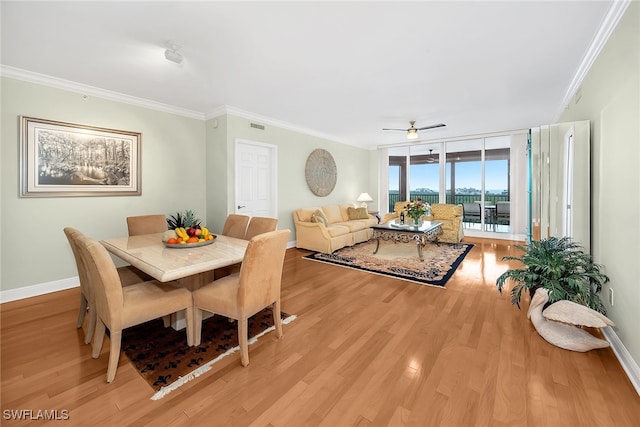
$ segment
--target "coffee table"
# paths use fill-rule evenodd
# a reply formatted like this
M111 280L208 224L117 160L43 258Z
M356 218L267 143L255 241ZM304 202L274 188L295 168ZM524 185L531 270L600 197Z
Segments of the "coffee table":
M423 261L423 249L427 242L437 242L439 236L443 233L441 222L435 221L424 221L419 226L403 224L401 224L397 220L372 226L373 232L373 239L376 239L376 247L373 254L378 252L380 240L392 240L395 242L407 243L415 241L418 253L419 259Z

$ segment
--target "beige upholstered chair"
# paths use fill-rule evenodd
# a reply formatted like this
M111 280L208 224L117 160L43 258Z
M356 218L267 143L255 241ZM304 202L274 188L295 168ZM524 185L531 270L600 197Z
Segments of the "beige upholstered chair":
M399 219L400 217L400 212L405 209L406 205L409 204L409 201L399 201L394 203L394 211L390 213L385 214L382 222L385 223L391 220Z
M85 344L89 344L94 334L96 319L95 300L93 296L92 285L88 275L87 268L81 256L77 241L79 236L85 236L79 230L69 227L65 227L64 232L68 240L74 256L79 277L81 294L80 297L80 306L77 321L77 328L81 328L86 314L88 313L89 317L84 339ZM127 266L118 268L117 270L122 286L128 286L132 284L141 282L146 280ZM144 272L139 272L143 275L146 276Z
M193 346L193 320L192 299L190 291L155 281L145 282L122 288L115 265L104 247L98 242L85 236L79 236L77 241L81 256L84 261L93 289L96 305L97 319L94 337L93 358L98 358L101 352L106 327L110 332L110 351L106 382L112 382L115 376L120 354L122 331L126 328L182 310L186 310L187 332L187 343Z
M199 345L201 340L202 314L203 310L238 320L238 336L241 355L241 362L244 367L249 364L248 347L248 318L268 306L273 306L274 322L278 338L282 336L282 326L280 316L280 296L282 271L287 242L290 234L290 230L279 230L258 235L249 241L240 272L215 281L193 292L194 316L194 344Z
M249 220L249 216L243 215L233 214L229 214L226 220L221 234L227 236L237 238L244 239L246 233L247 227Z
M431 221L438 221L442 223L443 234L437 239L442 242L455 243L459 243L465 235L462 226L463 208L461 205L451 204L432 204L430 215L424 216L425 219Z
M129 236L158 233L166 231L168 230L167 221L165 215L159 214L155 214L151 215L133 216L126 218Z
M167 231L168 229L167 221L165 215L159 214L150 214L152 215L131 216L126 218L129 236L134 236L147 234L160 233ZM125 267L121 267L121 279L127 274L127 281L133 281L137 282L153 280L155 279L153 277L133 266L129 266ZM164 319L165 327L168 327L170 323L170 318L168 317Z
M244 240L250 240L257 235L276 230L278 222L277 218L257 217L251 217L247 228L245 233Z

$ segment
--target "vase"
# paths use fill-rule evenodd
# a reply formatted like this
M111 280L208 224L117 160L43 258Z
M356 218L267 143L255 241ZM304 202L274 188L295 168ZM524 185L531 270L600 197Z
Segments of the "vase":
M413 221L413 225L418 226L420 226L422 223L422 218L421 220L422 215L418 216L413 216L411 217Z

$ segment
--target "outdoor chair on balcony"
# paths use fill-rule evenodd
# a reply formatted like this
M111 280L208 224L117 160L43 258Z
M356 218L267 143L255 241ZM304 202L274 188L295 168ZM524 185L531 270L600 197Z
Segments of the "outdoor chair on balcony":
M503 202L496 202L496 220L498 224L506 225L510 225L510 201L505 201Z
M481 205L478 203L463 203L463 222L468 223L481 223Z

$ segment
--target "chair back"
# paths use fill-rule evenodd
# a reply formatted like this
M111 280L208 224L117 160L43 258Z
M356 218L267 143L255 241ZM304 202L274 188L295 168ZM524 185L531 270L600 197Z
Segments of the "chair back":
M497 202L496 205L496 213L498 217L502 217L502 218L511 216L510 215L510 202L506 201L507 202Z
M241 239L245 238L247 227L249 220L249 216L243 215L233 214L229 214L227 218L223 227L222 235Z
M404 210L409 203L409 201L399 201L394 203L394 212L399 213Z
M463 210L462 206L454 204L447 204L435 203L431 205L431 215L434 220L441 219L451 220L457 217L461 217L463 213Z
M245 233L244 240L250 240L257 235L273 231L275 231L277 227L278 221L276 218L258 217L251 217L247 228Z
M465 216L480 216L481 212L480 204L478 203L463 203L463 211Z
M165 215L159 214L154 214L152 215L132 216L126 218L129 236L133 236L147 234L159 233L167 231L168 227Z
M107 251L100 243L86 236L82 235L77 238L78 245L83 261L87 268L88 276L92 284L94 293L97 314L107 327L117 330L122 329L123 292L119 276L114 263Z
M238 303L241 313L251 315L276 301L280 296L282 271L287 242L290 235L290 230L279 230L257 235L249 241L241 267L239 278Z
M87 269L78 245L78 238L85 235L76 229L71 227L65 227L64 232L70 245L76 264L80 284L81 292L88 301L92 301L93 295Z

